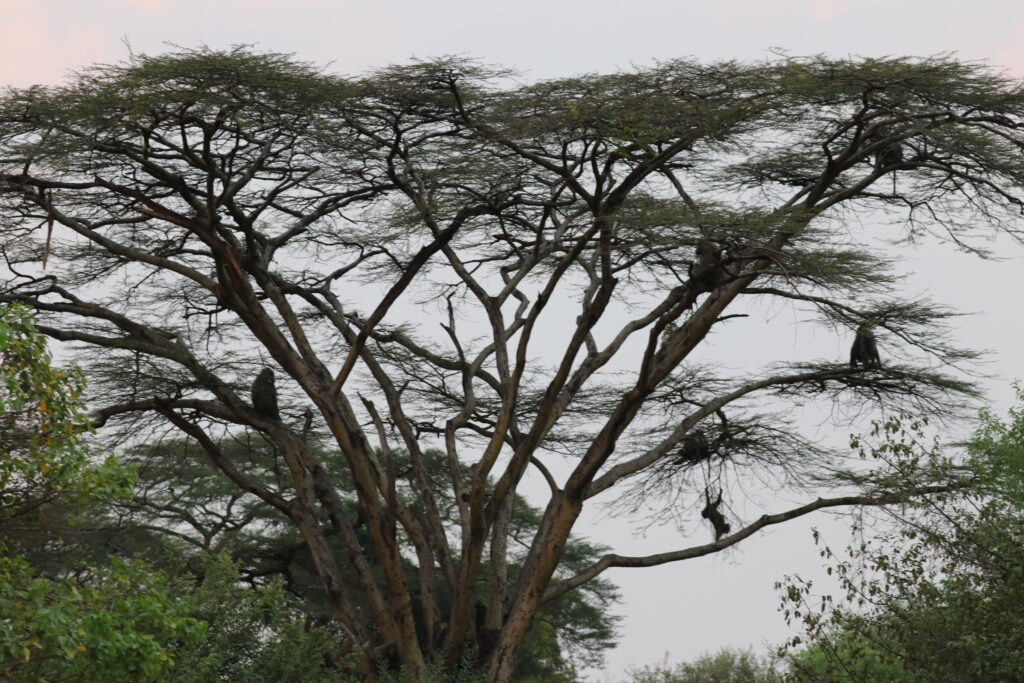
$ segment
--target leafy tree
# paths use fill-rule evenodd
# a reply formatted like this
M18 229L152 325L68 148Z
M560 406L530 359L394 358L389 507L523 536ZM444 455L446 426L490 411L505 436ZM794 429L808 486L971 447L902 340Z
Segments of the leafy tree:
M272 681L335 682L357 667L357 662L349 660L335 661L334 656L338 637L327 628L313 624L287 598L280 580L251 589L239 584L239 568L224 554L206 556L200 585L179 590L181 602L188 606L190 616L200 619L207 626L203 639L176 651L174 665L161 679L175 683L202 683L215 680L249 683Z
M154 680L173 663L175 649L191 645L203 636L204 624L189 615L188 604L173 601L168 595L165 577L138 563L126 563L115 559L111 565L97 572L87 584L71 579L52 580L37 576L23 558L0 556L0 673L9 680L142 681Z
M777 683L782 680L781 676L772 665L748 650L740 650L724 648L715 653L702 655L692 662L684 662L671 666L666 663L655 666L647 666L630 672L630 683Z
M152 680L173 663L172 650L200 639L204 625L187 614L187 605L175 603L169 596L165 577L141 564L117 560L101 569L84 568L82 577L48 578L11 550L32 545L43 554L60 539L40 532L39 518L72 520L92 502L127 493L132 475L111 456L97 464L96 454L85 439L88 421L82 410L82 373L53 367L43 336L35 330L30 314L18 306L0 306L0 440L5 454L0 460L0 676L13 680L72 680L81 681Z
M787 590L792 612L804 620L810 647L790 657L795 680L891 681L926 682L953 681L1015 681L1024 669L1024 619L1015 608L1024 598L1024 411L1016 407L1006 423L987 411L969 448L967 464L980 482L974 490L949 499L909 504L885 533L868 542L858 537L847 551L851 560L831 562L846 591L843 601L821 605L810 602L808 582L792 581ZM882 447L909 464L925 457L919 448L904 440L902 452L887 444ZM823 555L833 558L826 546Z
M976 394L971 384L933 368L960 366L975 356L944 341L949 309L900 295L888 257L868 250L865 218L889 212L891 238L934 234L968 250L982 229L1016 233L1022 170L1021 86L986 66L947 58L863 60L812 58L704 65L679 59L632 72L509 86L506 72L454 59L387 68L355 80L333 76L282 55L202 49L87 69L69 86L9 91L0 102L0 244L10 269L0 301L25 303L39 313L41 332L88 348L99 425L110 438L134 439L168 427L194 440L228 480L297 528L348 648L361 644L363 673L403 669L415 678L437 656L453 671L474 650L475 664L493 680L510 680L530 627L543 607L616 567L646 567L722 551L765 527L832 506L883 505L960 485L946 478L843 477L842 455L805 438L789 420L791 405L816 400L853 408L909 408L922 415L950 412ZM742 324L752 340L768 322L756 317L771 301L791 304L830 329L874 330L883 365L819 359L728 372L700 360L708 334ZM700 521L700 508L714 527L716 541L638 557L609 553L570 575L557 575L575 522L602 495ZM818 486L823 495L799 506L746 519L738 512L775 499L736 504L750 475L778 486ZM257 465L236 460L218 445L256 431L272 442L285 481L267 485ZM543 516L525 538L511 536L513 509L528 473L548 485ZM307 426L328 433L344 459L349 496L306 439ZM279 411L265 390L251 406L252 379L267 365L276 372ZM423 447L431 439L444 448L445 467L434 468ZM456 503L455 523L447 525L437 489ZM438 325L403 315L420 302ZM528 552L515 573L510 550L520 540ZM413 504L396 494L400 476L411 483ZM482 583L483 619L473 618ZM408 473L397 466L399 452L408 453Z
M814 641L808 647L792 653L787 657L788 680L800 682L827 681L854 681L866 683L920 683L924 680L909 671L899 656L894 654L887 645L877 644L859 635L859 628L850 623L848 631L837 614L833 629L816 635Z
M54 368L46 346L46 338L36 331L31 315L24 307L3 305L0 309L0 450L0 541L11 544L24 517L39 513L41 508L62 503L72 506L90 498L107 498L128 493L132 481L130 472L120 467L112 456L97 464L97 456L87 440L89 420L83 409L84 378L79 370Z

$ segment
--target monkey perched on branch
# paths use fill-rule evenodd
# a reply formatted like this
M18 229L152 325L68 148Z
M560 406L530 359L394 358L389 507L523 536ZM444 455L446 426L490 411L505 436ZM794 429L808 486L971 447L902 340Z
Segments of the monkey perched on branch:
M902 144L898 142L894 142L880 150L876 156L876 168L882 170L889 169L902 163L904 156Z
M862 323L857 329L855 337L850 354L850 366L856 368L859 364L868 367L881 367L881 364L872 324Z
M711 501L709 489L705 489L705 494L706 504L701 513L702 518L709 520L713 526L716 542L731 531L731 526L722 513L718 509L721 503L722 497L722 490L719 491L715 500Z
M893 194L896 194L896 170L902 163L904 159L903 145L898 140L889 144L876 153L875 160L875 168L880 171L886 172L891 171L893 175ZM889 134L881 131L877 134L881 137Z
M697 292L705 292L712 291L727 280L729 275L725 267L722 245L709 239L704 239L697 243L695 250L696 261L689 268L689 277Z
M280 420L274 374L270 368L264 368L258 375L253 383L251 392L252 404L256 412L265 417L275 420Z

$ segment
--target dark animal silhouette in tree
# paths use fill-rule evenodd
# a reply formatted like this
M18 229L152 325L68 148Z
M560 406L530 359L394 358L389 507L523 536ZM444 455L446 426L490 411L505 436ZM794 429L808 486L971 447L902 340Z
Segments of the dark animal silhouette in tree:
M899 142L893 142L882 148L876 155L875 162L875 168L880 171L885 172L892 171L893 189L893 194L896 194L896 171L900 166L904 159L903 145ZM886 133L879 133L880 137Z
M722 490L719 491L715 500L711 501L709 489L705 489L705 494L706 504L701 513L702 518L709 520L714 530L715 537L715 541L728 534L731 530L731 526L719 509L722 498Z
M689 268L689 274L692 290L695 294L712 291L726 281L729 275L725 268L722 247L719 243L707 239L699 241L695 249L696 260Z
M275 420L280 420L274 374L270 368L264 368L257 376L252 386L251 395L253 408L262 416Z
M864 323L857 328L855 337L850 354L850 366L855 368L859 365L866 367L882 367L872 324Z

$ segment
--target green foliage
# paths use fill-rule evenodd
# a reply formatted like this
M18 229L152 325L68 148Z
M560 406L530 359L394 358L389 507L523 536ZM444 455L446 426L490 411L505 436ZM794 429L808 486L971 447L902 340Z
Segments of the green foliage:
M154 680L174 662L174 650L197 643L205 631L202 622L188 615L188 603L176 602L169 597L166 575L151 570L141 563L114 559L108 568L90 571L89 582L83 583L71 579L51 580L37 576L25 561L16 557L0 557L0 674L15 680L67 680L97 682Z
M789 616L804 621L808 648L789 656L794 680L939 682L948 681L1017 681L1024 668L1024 618L1016 607L1024 602L1024 446L1024 410L1012 409L1006 422L986 411L969 448L965 469L976 478L975 485L956 496L930 500L929 504L908 504L895 527L871 541L860 540L846 550L851 560L838 562L827 547L822 550L846 591L845 599L835 606L829 597L815 604L809 581L790 581L784 597ZM920 454L909 448L901 452L904 464L914 460L920 466ZM888 453L900 453L889 440ZM1018 394L1019 405L1024 405L1024 395Z
M692 662L684 662L671 666L666 661L659 665L650 665L630 671L629 683L779 683L782 679L771 663L747 650L724 648L715 653L702 655Z
M383 670L379 672L380 683L485 683L486 679L475 667L474 656L466 655L454 671L447 670L442 661L429 662L418 675L414 675L404 668L397 671ZM364 679L352 677L351 683L355 683ZM541 679L555 682L562 679ZM521 679L516 677L517 683L528 679Z
M547 603L540 608L524 640L515 672L516 681L577 681L580 668L598 668L603 664L605 652L616 646L618 618L610 613L620 598L615 584L603 579L596 579ZM562 575L572 575L584 569L605 551L605 547L575 538L568 542L559 569ZM514 524L521 528L515 533L524 533L539 523L539 512L520 499L517 503L514 514ZM511 568L513 577L518 577L519 565Z
M79 539L77 553L91 555L93 546L115 547L163 561L169 569L185 561L191 570L206 575L208 570L198 568L209 551L231 553L245 579L270 575L288 578L290 594L303 596L296 606L317 618L328 618L323 592L309 556L294 529L282 523L281 514L260 505L253 497L241 496L192 442L184 440L141 444L124 455L139 474L134 499L103 519L106 527L91 537ZM516 672L516 681L576 681L580 669L601 666L605 651L615 646L617 618L610 612L619 597L612 583L598 579L543 605L526 636ZM255 438L222 442L223 452L235 462L245 462L249 475L272 486L282 486L287 475L265 441ZM569 576L593 563L605 549L577 538L568 542L559 571ZM516 538L526 537L540 524L541 512L517 497L511 518L511 535ZM323 465L343 482L346 476L341 453L320 452ZM456 514L450 490L440 487L435 491L445 516ZM428 450L425 455L429 467L445 468L443 453ZM399 493L412 499L413 493L407 481L398 480ZM408 455L395 454L398 469L408 469ZM518 580L518 559L509 566L510 582ZM174 510L189 510L187 521L197 533L184 532L186 519ZM415 586L415 566L407 563L409 582ZM442 586L438 586L445 610L451 604ZM347 483L340 486L342 492L352 489ZM343 499L354 505L344 493Z
M900 657L861 635L852 615L848 615L850 620L845 627L840 626L828 633L821 633L812 645L787 657L788 674L786 679L797 683L812 683L818 681L844 681L850 683L917 683L923 680L909 672Z
M980 472L979 486L988 495L987 506L993 514L1005 513L1011 514L1024 509L1024 385L1015 384L1018 406L1010 408L1005 422L988 410L982 412L980 425L968 448L971 465Z
M59 548L27 553L34 565L61 572L85 562L100 562L111 550L126 556L140 554L165 571L200 575L198 610L190 614L209 623L209 632L199 651L179 655L191 665L175 667L172 677L190 669L244 680L268 668L253 662L267 660L283 665L288 656L272 657L264 651L271 644L258 642L256 625L274 612L282 630L295 633L298 613L318 624L331 619L313 562L296 531L282 521L280 514L234 489L193 441L163 441L130 448L122 456L139 476L133 498L95 511L88 529L72 529ZM544 605L527 634L515 673L517 681L577 681L581 668L601 666L605 651L615 646L617 619L611 612L619 597L613 583L599 578ZM248 475L272 487L282 487L288 475L265 440L255 438L226 441L219 446L232 461L245 463ZM569 540L559 573L572 576L594 562L605 549L580 539ZM512 536L527 536L540 522L540 511L517 497L511 521ZM320 664L329 648L307 657L304 653L320 646L299 638L294 646L295 662ZM319 452L323 465L344 482L346 477L339 452ZM446 517L456 514L450 491L439 487L437 494ZM445 467L443 454L429 449L425 454L430 467ZM240 580L254 585L276 576L269 587L236 586ZM395 454L399 469L407 469L407 454ZM519 563L510 565L510 582L518 579ZM314 666L301 673L312 681L319 670ZM407 482L400 480L398 491L411 497ZM409 581L415 583L415 566L406 564ZM451 607L447 594L442 594L442 610ZM233 568L225 565L227 554L236 560ZM468 662L462 675L469 676L473 663ZM354 507L354 502L343 492L343 500ZM287 591L279 582L287 577ZM328 632L317 629L318 639ZM274 637L283 648L285 639Z
M206 623L206 632L202 640L176 653L175 665L161 680L177 683L204 683L215 679L243 683L257 683L267 681L303 681L307 683L337 681L342 672L356 667L355 656L335 657L338 639L337 634L304 618L302 613L286 595L282 581L278 578L263 586L251 587L239 583L238 567L224 554L206 558L202 580L181 602L190 607L189 615Z
M18 680L134 681L152 680L173 663L173 650L197 642L203 633L203 623L188 615L188 605L170 599L167 576L138 562L113 558L108 566L78 566L75 578L54 578L47 578L0 541L0 675ZM0 450L0 539L35 547L42 555L58 541L39 522L59 519L62 526L73 521L97 501L108 501L129 494L135 477L111 456L101 461L86 439L90 431L82 402L84 383L81 371L54 368L43 337L35 328L32 317L21 306L0 306Z
M0 304L0 451L5 455L0 460L0 539L6 522L16 517L37 511L40 506L58 499L71 503L94 499L107 499L128 494L133 480L130 472L120 467L112 455L101 461L86 440L90 430L83 406L84 377L78 368L61 369L54 366L43 335L36 330L32 316L21 306Z

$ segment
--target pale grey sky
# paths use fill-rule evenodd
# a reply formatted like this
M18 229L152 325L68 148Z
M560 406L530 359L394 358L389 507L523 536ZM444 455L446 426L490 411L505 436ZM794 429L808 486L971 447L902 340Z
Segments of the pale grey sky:
M526 80L613 69L676 57L762 59L775 47L796 55L819 53L872 56L955 52L963 59L984 59L1024 77L1024 4L1016 0L883 0L721 0L714 2L635 0L521 0L515 3L461 0L394 0L384 3L320 0L0 0L0 84L21 86L58 82L67 71L98 61L118 61L127 55L126 41L135 52L157 53L171 43L189 47L204 44L217 48L243 43L295 55L349 74L415 57L461 54L523 70ZM616 680L627 666L658 662L666 652L674 662L726 645L776 643L787 634L772 586L784 573L817 574L818 557L807 529L813 525L828 526L833 544L846 540L840 526L820 516L757 537L724 555L650 569L616 570L606 574L622 588L623 637L604 674L594 673L595 680ZM988 263L932 245L912 252L907 293L929 293L939 301L978 315L958 321L958 338L969 346L992 349L990 396L999 410L1009 406L1011 380L1024 377L1024 360L1020 353L1024 322L1000 312L1020 310L1022 247L999 241L1008 261ZM584 533L626 555L654 552L688 546L675 529L658 528L641 535L633 523L590 513ZM778 337L760 345L763 353L787 359L806 347L811 356L844 355L850 340L829 338L798 325L800 314L786 310L770 311ZM841 428L820 425L821 438L845 437ZM716 342L728 359L728 338ZM707 529L696 529L697 538L705 539Z

